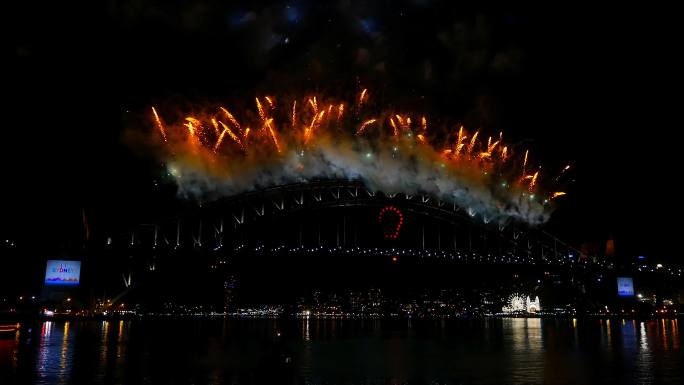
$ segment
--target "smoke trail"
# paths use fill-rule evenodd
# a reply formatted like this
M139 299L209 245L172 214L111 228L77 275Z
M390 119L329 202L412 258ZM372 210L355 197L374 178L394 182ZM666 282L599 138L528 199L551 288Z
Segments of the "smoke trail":
M470 136L461 128L455 141L455 132L451 132L442 139L426 134L426 122L417 115L384 113L374 115L357 110L343 117L344 105L323 103L323 97L296 105L310 105L309 110L296 111L291 100L284 104L283 125L278 125L277 100L268 98L269 103L258 103L259 114L242 113L256 121L239 121L238 114L227 114L232 119L226 120L226 108L199 118L192 117L184 119L193 126L168 125L160 153L176 183L182 196L206 201L278 185L322 179L360 180L370 190L388 193L425 194L445 202L454 203L485 222L505 223L511 220L537 225L544 223L552 210L551 199L563 195L562 192L545 192L541 190L538 176L520 175L522 167L529 169L527 151L524 161L512 159L511 147L500 143L494 148L490 140L480 143L476 131ZM218 119L223 131L219 135L209 122ZM336 107L336 113L322 114L327 105ZM362 126L371 119L376 119L373 125ZM391 128L394 116L400 124ZM154 122L159 122L155 109ZM232 134L230 141L225 132ZM360 102L355 109L363 108ZM464 142L468 147L461 151Z

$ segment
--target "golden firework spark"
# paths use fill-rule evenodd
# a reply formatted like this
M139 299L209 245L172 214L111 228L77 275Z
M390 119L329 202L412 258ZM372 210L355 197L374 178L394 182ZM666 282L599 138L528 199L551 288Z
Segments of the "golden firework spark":
M211 121L215 131L215 134L218 135L220 134L218 124L215 118L212 118Z
M477 138L479 134L479 131L476 131L476 132L471 139L471 140L467 148L467 153L466 151L467 156L471 156L473 150L477 142Z
M558 197L566 195L566 192L558 191L560 192L555 192L551 195L550 199L554 199Z
M271 97L267 96L265 96L265 98L271 108L275 107L274 106L274 103Z
M396 138L398 135L398 129L394 120L391 116L389 119L389 121L391 126L393 130L393 134Z
M539 176L540 171L538 171L534 173L530 181L529 188L528 187L529 192L532 192L537 183L537 180Z
M151 107L154 124L173 154L182 154L184 150L189 156L210 159L221 157L254 168L270 153L283 160L282 154L292 151L303 157L302 146L311 151L322 150L337 143L346 144L354 152L359 151L363 157L372 157L374 153L382 154L384 147L392 152L392 158L399 151L409 159L438 159L438 166L445 169L447 175L501 183L512 193L530 193L530 199L536 196L553 199L563 195L562 186L538 195L532 193L540 189L541 171L530 172L529 150L525 150L522 159L512 162L517 150L503 142L503 132L481 139L480 131L468 131L462 126L458 126L456 132L448 129L443 136L439 130L435 136L427 136L429 116L407 112L398 113L385 110L362 113L360 108L368 99L368 90L364 88L358 96L356 110L353 102L346 105L337 99L313 94L299 99L278 98L270 95L254 97L257 118L253 107L250 111L236 111L235 115L222 106L217 113L187 116L175 125L164 126L155 107ZM388 143L386 132L379 130L368 133L370 125L386 122L394 139ZM225 162L210 162L209 168L225 168ZM559 177L569 169L568 165L561 170ZM250 127L262 128L252 134ZM278 119L285 119L282 124L278 125ZM522 162L522 176L518 169ZM231 138L230 143L226 144L226 137ZM279 131L283 126L292 128ZM352 113L345 111L350 105ZM235 151L235 145L243 151Z
M309 98L308 101L312 108L314 112L314 115L318 114L318 107L315 95L313 98Z
M241 127L237 120L234 117L228 110L223 107L220 107L220 108L224 113L233 126L239 130L241 129Z
M367 89L363 89L360 95L358 105L359 110L362 106L366 98L367 94Z
M152 106L152 111L158 128L162 136L164 141L167 142L166 132L159 116L157 113L156 109Z
M268 118L270 119L267 119L264 126L266 127L270 135L278 153L282 152L281 151L281 148L274 129L273 126L273 118Z
M323 118L325 111L321 111L321 112L313 117L310 125L306 130L304 136L304 145L308 144L308 142Z
M221 139L225 133L229 133L228 134L234 142L238 144L240 147L244 149L244 147L241 141L230 129L227 125L220 121L218 123L222 126L223 130L217 142L216 148L220 143Z
M264 122L267 120L265 111L258 97L256 99L255 97L257 109L261 120Z
M362 133L366 128L367 126L376 122L376 119L369 119L362 123L356 133L358 135Z

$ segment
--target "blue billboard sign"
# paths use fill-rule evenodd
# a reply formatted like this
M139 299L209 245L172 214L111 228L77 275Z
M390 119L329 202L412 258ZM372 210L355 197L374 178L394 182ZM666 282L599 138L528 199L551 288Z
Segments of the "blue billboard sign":
M633 278L628 277L618 277L617 280L618 291L618 295L624 297L629 297L634 296Z
M45 285L54 286L77 286L80 282L80 275L81 263L80 261L58 260L48 260L45 275Z

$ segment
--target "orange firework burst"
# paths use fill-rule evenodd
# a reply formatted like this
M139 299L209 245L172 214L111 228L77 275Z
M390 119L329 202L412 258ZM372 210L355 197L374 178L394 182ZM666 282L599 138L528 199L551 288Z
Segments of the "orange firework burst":
M427 168L446 180L456 179L464 186L490 186L498 195L519 196L529 193L527 200L537 196L548 198L544 202L565 195L558 188L544 194L540 183L542 178L539 170L529 174L529 151L525 150L522 159L515 160L515 148L503 142L503 133L481 140L480 130L467 131L462 125L456 130L432 126L428 137L428 117L421 114L380 111L364 111L363 106L368 100L368 89L363 89L354 102L348 103L319 95L313 95L298 99L272 95L253 98L256 111L238 111L234 114L224 107L196 109L209 112L204 115L186 116L181 122L165 126L156 109L152 106L153 120L176 163L185 162L193 167L204 163L203 171L219 175L239 175L263 165L289 161L288 154L296 154L297 164L288 169L306 174L308 169L318 170L321 168L307 163L307 152L335 153L334 159L356 156L364 162L374 159L380 170L388 166L378 160L397 162L419 162L421 166L405 165L398 170ZM569 165L562 169L560 176L569 169ZM385 158L380 155L389 150ZM368 131L372 124L376 129ZM222 160L209 162L205 159Z

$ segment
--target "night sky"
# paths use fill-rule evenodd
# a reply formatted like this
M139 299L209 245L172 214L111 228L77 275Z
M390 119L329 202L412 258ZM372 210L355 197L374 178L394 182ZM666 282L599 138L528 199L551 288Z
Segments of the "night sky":
M577 245L587 241L602 242L614 236L617 253L627 256L643 254L675 261L679 256L678 222L682 215L680 182L681 74L680 43L673 12L656 13L641 9L464 9L450 1L335 1L249 2L114 1L89 9L63 2L41 5L26 2L4 15L9 27L10 61L5 67L2 146L1 235L24 244L41 244L47 249L68 247L78 240L83 207L93 227L107 228L153 220L175 200L154 186L155 162L125 143L124 131L149 124L149 105L194 103L251 98L260 92L296 92L313 90L340 95L353 95L362 83L383 103L404 106L492 132L503 130L509 139L529 146L534 161L557 168L570 161L576 181L546 228Z

